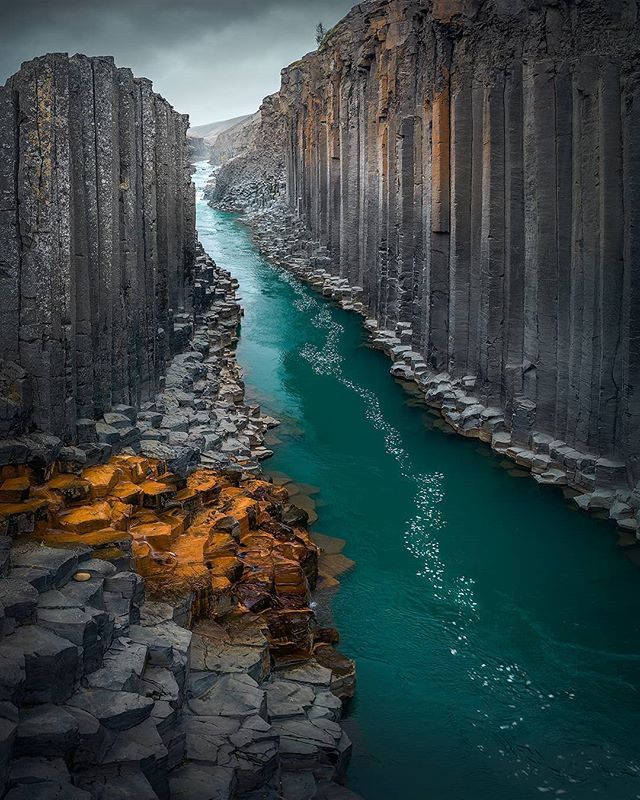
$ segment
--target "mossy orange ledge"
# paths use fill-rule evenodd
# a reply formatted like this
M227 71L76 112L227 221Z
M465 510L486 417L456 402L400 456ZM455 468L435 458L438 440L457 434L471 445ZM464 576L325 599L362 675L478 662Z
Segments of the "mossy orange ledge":
M335 634L313 627L310 594L318 577L318 550L306 529L307 512L290 504L287 489L259 479L201 469L184 479L167 471L164 463L136 456L118 455L103 465L89 467L77 474L61 472L59 465L44 476L27 467L10 467L0 470L0 531L5 534L30 538L54 547L89 546L94 556L125 564L132 557L136 570L145 577L147 595L157 600L192 601L193 616L229 620L251 614L263 621L273 657L281 664L307 660Z

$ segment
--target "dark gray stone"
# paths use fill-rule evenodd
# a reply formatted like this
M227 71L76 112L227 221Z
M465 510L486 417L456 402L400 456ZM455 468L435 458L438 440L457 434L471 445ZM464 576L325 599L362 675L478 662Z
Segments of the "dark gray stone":
M60 706L45 704L22 710L20 716L15 745L16 754L23 756L67 757L79 740L79 726L77 720Z
M14 620L19 625L33 621L39 597L38 591L29 582L15 578L10 577L0 579L0 601L4 608L4 615Z
M194 764L187 764L173 771L169 780L171 800L230 800L234 796L236 785L235 771L231 768L225 767L206 767Z
M19 663L24 662L25 678L21 693L24 702L31 703L63 702L72 694L79 663L79 656L77 647L69 641L38 625L23 625L0 643L0 656Z
M150 716L154 704L152 700L132 692L118 691L112 691L104 689L85 688L78 690L68 701L68 705L77 707L89 713L108 729L122 731L138 725Z

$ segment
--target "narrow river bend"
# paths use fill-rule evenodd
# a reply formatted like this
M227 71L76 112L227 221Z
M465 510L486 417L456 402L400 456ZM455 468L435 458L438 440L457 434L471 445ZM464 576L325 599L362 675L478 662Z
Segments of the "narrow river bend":
M245 313L237 356L246 376L248 393L285 424L275 432L282 441L265 467L290 474L296 481L320 486L318 531L347 539L346 555L356 560L356 569L344 578L331 603L343 651L358 662L358 693L346 724L355 746L348 785L368 800L519 800L548 795L580 800L596 796L612 800L640 799L638 724L640 708L640 572L616 550L613 527L570 509L560 493L509 473L487 446L440 431L427 409L416 404L390 376L387 357L366 347L360 319L332 305L260 257L245 227L232 215L211 210L201 195L209 170L205 163L197 165L197 221L200 240L211 256L238 279Z

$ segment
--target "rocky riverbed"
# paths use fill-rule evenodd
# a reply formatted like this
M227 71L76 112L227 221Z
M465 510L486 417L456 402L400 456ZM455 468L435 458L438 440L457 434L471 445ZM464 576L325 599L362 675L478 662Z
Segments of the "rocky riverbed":
M212 800L232 797L348 800L356 795L341 787L352 746L339 724L343 702L354 693L354 664L337 652L338 631L316 627L310 601L317 578L319 547L306 529L308 513L290 503L287 489L259 478L261 460L269 455L263 435L278 423L244 401L244 385L233 353L241 311L235 296L236 282L199 249L194 284L194 314L175 315L174 335L184 346L169 366L159 394L139 408L119 404L97 421L81 420L77 445L69 447L52 435L34 433L2 441L0 498L2 637L0 789L9 798L116 798Z

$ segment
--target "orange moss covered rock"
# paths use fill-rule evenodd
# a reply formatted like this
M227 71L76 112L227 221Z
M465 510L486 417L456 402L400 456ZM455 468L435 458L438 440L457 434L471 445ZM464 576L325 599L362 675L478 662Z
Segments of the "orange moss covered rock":
M318 549L290 509L287 489L253 477L247 480L202 469L185 478L166 472L161 463L135 456L118 455L107 464L85 469L80 476L53 471L53 478L36 485L31 474L4 475L0 498L14 498L15 502L0 503L0 518L13 533L27 533L52 546L86 545L94 549L97 557L120 560L131 554L138 572L145 577L148 596L158 599L192 598L196 613L214 620L259 615L275 655L287 662L310 656L312 648L310 592L317 578Z

